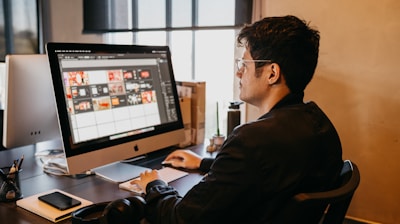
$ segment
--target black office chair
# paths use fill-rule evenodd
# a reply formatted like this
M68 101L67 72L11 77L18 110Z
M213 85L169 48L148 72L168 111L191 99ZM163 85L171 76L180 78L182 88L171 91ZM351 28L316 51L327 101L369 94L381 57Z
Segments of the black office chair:
M360 181L360 174L357 166L349 160L345 160L344 163L341 174L340 186L336 189L324 192L306 193L300 193L294 196L284 208L279 213L275 218L272 223L296 223L319 224L339 224L343 223L346 213L354 193L358 186Z

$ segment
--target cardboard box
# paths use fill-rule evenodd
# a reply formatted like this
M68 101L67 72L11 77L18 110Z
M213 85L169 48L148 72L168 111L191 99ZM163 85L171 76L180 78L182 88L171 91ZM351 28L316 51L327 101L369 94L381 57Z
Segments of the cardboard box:
M185 134L185 140L178 145L183 148L192 144L192 139L191 134L192 130L191 121L191 99L188 97L182 97L184 98L180 98L180 107L183 121Z
M192 131L191 135L192 139L192 144L200 144L204 142L205 136L205 103L206 83L203 81L177 81L177 85L178 93L182 97L190 97L191 101L191 123Z

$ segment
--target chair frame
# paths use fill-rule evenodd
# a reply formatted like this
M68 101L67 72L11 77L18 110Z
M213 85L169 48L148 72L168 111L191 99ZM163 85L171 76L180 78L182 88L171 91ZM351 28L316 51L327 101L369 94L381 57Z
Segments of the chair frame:
M304 223L313 224L311 223L320 224L342 224L353 196L360 183L360 174L357 165L349 160L345 160L343 166L341 173L341 182L339 187L330 191L310 193L300 193L294 196L276 218L273 223Z

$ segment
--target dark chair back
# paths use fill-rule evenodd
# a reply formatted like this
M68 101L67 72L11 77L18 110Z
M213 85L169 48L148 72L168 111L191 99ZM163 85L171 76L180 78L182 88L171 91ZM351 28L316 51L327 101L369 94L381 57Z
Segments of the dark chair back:
M279 213L275 218L272 223L297 223L320 224L339 224L343 223L346 213L352 199L353 195L359 184L360 180L360 174L357 166L349 160L345 160L344 163L341 174L341 183L339 187L330 191L310 193L300 193L294 196L284 208Z

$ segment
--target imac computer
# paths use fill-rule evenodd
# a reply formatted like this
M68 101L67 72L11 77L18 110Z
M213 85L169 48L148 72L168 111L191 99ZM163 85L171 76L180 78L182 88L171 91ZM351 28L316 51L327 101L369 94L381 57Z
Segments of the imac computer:
M44 54L34 54L18 55L6 55L5 100L3 126L3 144L5 148L12 148L55 140L60 145L60 134L54 96L54 92L52 83L50 69L47 56Z
M65 154L68 173L75 174L85 172L90 170L101 176L116 182L122 182L136 177L147 168L124 163L122 161L130 158L139 157L155 151L177 145L184 140L184 130L178 95L172 67L170 49L166 46L148 46L93 44L69 43L47 43L46 48L51 70L57 108L57 112L61 130L63 150Z

